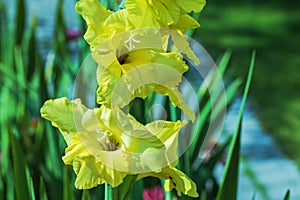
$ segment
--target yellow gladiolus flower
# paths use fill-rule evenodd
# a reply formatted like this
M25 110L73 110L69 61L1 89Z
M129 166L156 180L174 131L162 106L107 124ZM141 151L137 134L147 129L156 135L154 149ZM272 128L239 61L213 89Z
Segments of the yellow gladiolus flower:
M109 109L104 106L94 109L89 109L84 106L79 99L71 101L65 98L48 100L41 109L41 116L52 122L52 125L59 128L68 146L65 153L63 160L65 164L72 165L77 177L75 182L75 186L80 189L86 189L94 187L105 182L115 187L121 184L126 175L153 176L159 177L167 179L165 187L168 190L175 188L179 195L182 193L192 196L197 196L195 184L181 172L173 167L171 163L176 162L177 158L176 150L178 131L186 124L179 121L175 122L157 121L150 123L145 126L136 121L131 115L127 115L117 108Z
M71 101L66 98L62 98L46 101L40 110L42 117L50 121L54 127L59 129L67 144L63 160L65 164L72 165L77 176L75 182L76 188L83 189L93 188L100 184L107 183L113 187L119 186L127 176L134 175L139 179L148 176L152 176L166 179L164 188L168 191L176 189L178 195L184 194L194 197L198 196L195 183L182 172L175 168L178 159L177 152L179 131L187 123L179 121L175 122L158 120L144 125L140 123L132 116L124 113L123 108L136 98L145 98L154 92L168 96L173 105L181 109L186 117L193 121L195 120L195 114L188 106L178 88L183 79L183 75L189 68L183 58L184 54L197 65L199 61L190 47L187 38L182 34L189 29L199 27L199 23L188 14L192 12L200 12L205 4L205 0L125 0L125 9L114 12L108 10L96 0L81 0L76 3L76 10L85 20L87 24L87 30L84 37L93 52L93 59L98 63L97 72L97 101L102 107L90 109L84 106L79 98Z
M135 98L139 97L144 99L153 92L156 92L169 97L173 105L183 110L186 117L193 121L194 121L195 117L194 113L184 101L183 97L179 91L178 86L181 81L183 73L188 70L188 67L182 59L180 55L176 53L164 53L158 50L141 49L127 53L121 65L115 56L113 62L106 67L103 63L103 58L107 55L101 55L96 50L93 54L94 60L99 64L97 70L97 78L99 86L97 90L97 103L102 104L108 107L115 106L122 108L127 105Z
M196 12L200 12L205 4L205 0L182 1L178 0L126 0L126 9L121 10L114 12L109 11L100 4L98 0L81 0L76 3L76 10L85 20L88 26L87 30L84 36L86 40L90 45L92 50L96 47L103 41L118 33L139 28L168 28L184 32L191 28L198 28L199 26L197 21L187 14L192 11Z
M105 9L97 0L86 0L82 1L79 1L76 5L76 10L85 20L87 24L87 30L84 36L85 40L91 45L91 49L92 48L97 45L99 40L102 41L98 38L104 37L103 28L104 28L104 24L107 19L113 13Z
M169 28L179 30L183 32L190 28L195 28L199 27L199 23L187 14L193 11L196 12L200 12L206 3L205 0L194 0L190 1L176 0L126 0L126 8L128 11L128 21L133 24L135 28L158 27L163 28Z
M164 186L164 187L166 191L170 191L174 188L176 190L178 195L181 196L181 193L193 197L198 197L198 194L196 190L196 186L194 182L190 179L182 172L171 165L164 168L159 172L155 173L156 172L151 173L147 173L138 175L138 178L141 179L148 176L152 176L154 177L166 179Z

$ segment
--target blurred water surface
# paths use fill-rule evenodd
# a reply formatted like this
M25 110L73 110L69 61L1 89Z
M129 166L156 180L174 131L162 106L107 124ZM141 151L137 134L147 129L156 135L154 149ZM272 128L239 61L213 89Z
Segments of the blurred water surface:
M51 49L54 32L56 17L56 13L58 4L58 0L49 1L43 0L25 0L26 6L26 15L27 15L26 19L27 27L31 23L33 18L37 17L38 22L37 31L37 35L39 43L39 47L43 49ZM79 17L75 10L75 1L70 0L66 0L64 3L64 15L66 23L67 28L74 29L78 29L79 25L78 21ZM10 24L14 25L14 22L16 14L16 8L17 0L4 0L4 4L6 5L8 14L8 19ZM64 19L59 19L62 20Z

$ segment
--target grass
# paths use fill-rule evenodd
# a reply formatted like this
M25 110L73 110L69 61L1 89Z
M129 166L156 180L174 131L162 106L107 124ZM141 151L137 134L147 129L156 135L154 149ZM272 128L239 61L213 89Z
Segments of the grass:
M264 129L272 135L285 154L300 164L300 151L298 147L300 143L300 95L299 91L300 85L300 60L299 56L300 52L300 42L298 38L300 31L300 25L299 6L290 7L258 4L244 5L214 5L209 3L206 7L200 17L200 22L203 27L196 32L196 37L212 56L216 60L217 56L223 51L228 48L233 50L233 57L231 65L231 74L242 76L246 74L248 61L252 50L257 50L256 67L250 93L251 105L254 110Z

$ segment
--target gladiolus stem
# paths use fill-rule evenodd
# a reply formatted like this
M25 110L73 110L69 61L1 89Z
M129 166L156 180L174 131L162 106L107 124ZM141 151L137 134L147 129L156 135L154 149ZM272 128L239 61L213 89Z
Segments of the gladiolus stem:
M114 188L112 188L109 184L105 183L105 200L128 200L130 197L131 191L136 180L137 176L135 175L127 175L124 179L122 184Z

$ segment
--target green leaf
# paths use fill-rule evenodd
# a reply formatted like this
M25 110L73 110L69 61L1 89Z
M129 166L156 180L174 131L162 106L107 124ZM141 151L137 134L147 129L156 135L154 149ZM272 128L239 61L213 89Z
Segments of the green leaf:
M222 57L221 57L220 61L218 65L218 70L219 68L220 74L224 75L222 74L224 74L226 70L229 65L229 62L231 58L232 52L230 50L226 50Z
M132 188L130 199L139 200L144 198L142 198L143 194L144 184L144 180L142 179L140 180L135 182L133 186L133 190Z
M117 187L113 188L107 184L105 184L105 200L128 200L131 194L131 191L136 180L137 176L135 175L127 175L124 179L122 184Z
M36 32L37 22L37 18L33 18L31 25L31 29L29 41L28 52L28 56L27 71L26 78L28 82L31 81L33 76L36 64Z
M2 1L2 0L0 2L0 28L5 29L3 30L8 30L7 23L8 22L4 19L7 19L7 13L6 11L7 9L5 5ZM4 37L6 34L1 31L0 32L0 62L4 61L3 60L5 44L6 42Z
M252 200L255 200L256 198L256 193L254 193L252 197Z
M82 194L81 200L90 200L90 195L89 190L84 190Z
M63 182L64 180L63 189L63 199L66 200L73 200L75 199L72 187L73 183L71 183L70 178L69 171L70 167L66 166L65 165L64 177Z
M40 180L40 185L39 190L40 196L40 200L47 200L48 199L47 196L46 189L43 177L41 175Z
M54 134L56 133L56 131L52 126L51 128L50 123L47 123L46 128L46 139L48 147L49 147L48 152L46 152L47 156L46 163L48 169L56 179L62 177L62 171L61 169L62 165L62 161L59 155L60 155L58 151L59 151L58 144L58 134Z
M36 198L35 197L34 184L32 179L30 176L30 194L31 200L35 200Z
M231 103L237 90L240 85L240 81L238 79L233 82L226 90L226 97L223 90L219 90L223 87L220 87L223 82L222 78L228 66L229 61L231 57L231 51L226 51L220 60L219 67L217 72L213 71L206 76L206 83L201 86L198 92L199 97L200 101L200 108L201 112L197 118L194 124L192 131L192 142L189 148L187 153L190 157L190 162L194 163L196 160L203 143L206 136L206 131L209 124L206 122L212 121L218 119L218 117L226 107L228 105L224 105L224 103L229 104ZM213 93L212 95L208 90L207 84L212 89ZM212 114L212 106L214 106L214 111ZM225 100L228 96L227 101ZM212 119L208 118L211 116Z
M0 113L1 118L0 122L1 132L0 139L1 137L0 144L0 148L1 146L0 152L1 150L1 158L2 156L1 163L1 173L6 174L10 169L9 165L10 151L10 139L9 135L10 135L8 126L6 125L8 122L9 121L5 118L8 118L8 113L6 109L4 109L6 104L2 101L6 100L3 98L9 98L10 96L11 95L7 95L7 93L3 91L1 94L1 99L0 104L1 108Z
M5 199L5 191L4 188L5 190L4 185L1 174L0 176L0 199Z
M42 105L48 98L49 100L48 87L47 89L46 75L44 66L42 64L42 60L40 55L37 57L39 58L37 62L39 64L37 64L39 75L39 91L40 105Z
M25 30L26 20L25 22L26 17L26 13L25 2L24 0L18 0L17 3L16 11L17 15L16 20L16 45L20 46L22 45L22 41Z
M288 190L285 195L284 200L290 200L290 190Z
M20 144L18 139L16 138L15 134L12 134L11 137L12 145L13 165L14 172L15 178L14 176L15 183L15 187L17 200L30 200L30 196L29 189L26 172L26 168L27 166L24 157L23 151ZM18 130L14 129L14 133Z
M251 81L253 73L255 58L255 52L253 52L250 65L249 71L245 88L242 101L239 112L238 120L236 129L231 142L229 151L228 155L228 159L226 163L225 170L225 174L218 192L217 196L217 200L229 200L227 199L233 200L237 198L238 180L239 164L240 146L241 128L244 108L249 91L251 83Z

